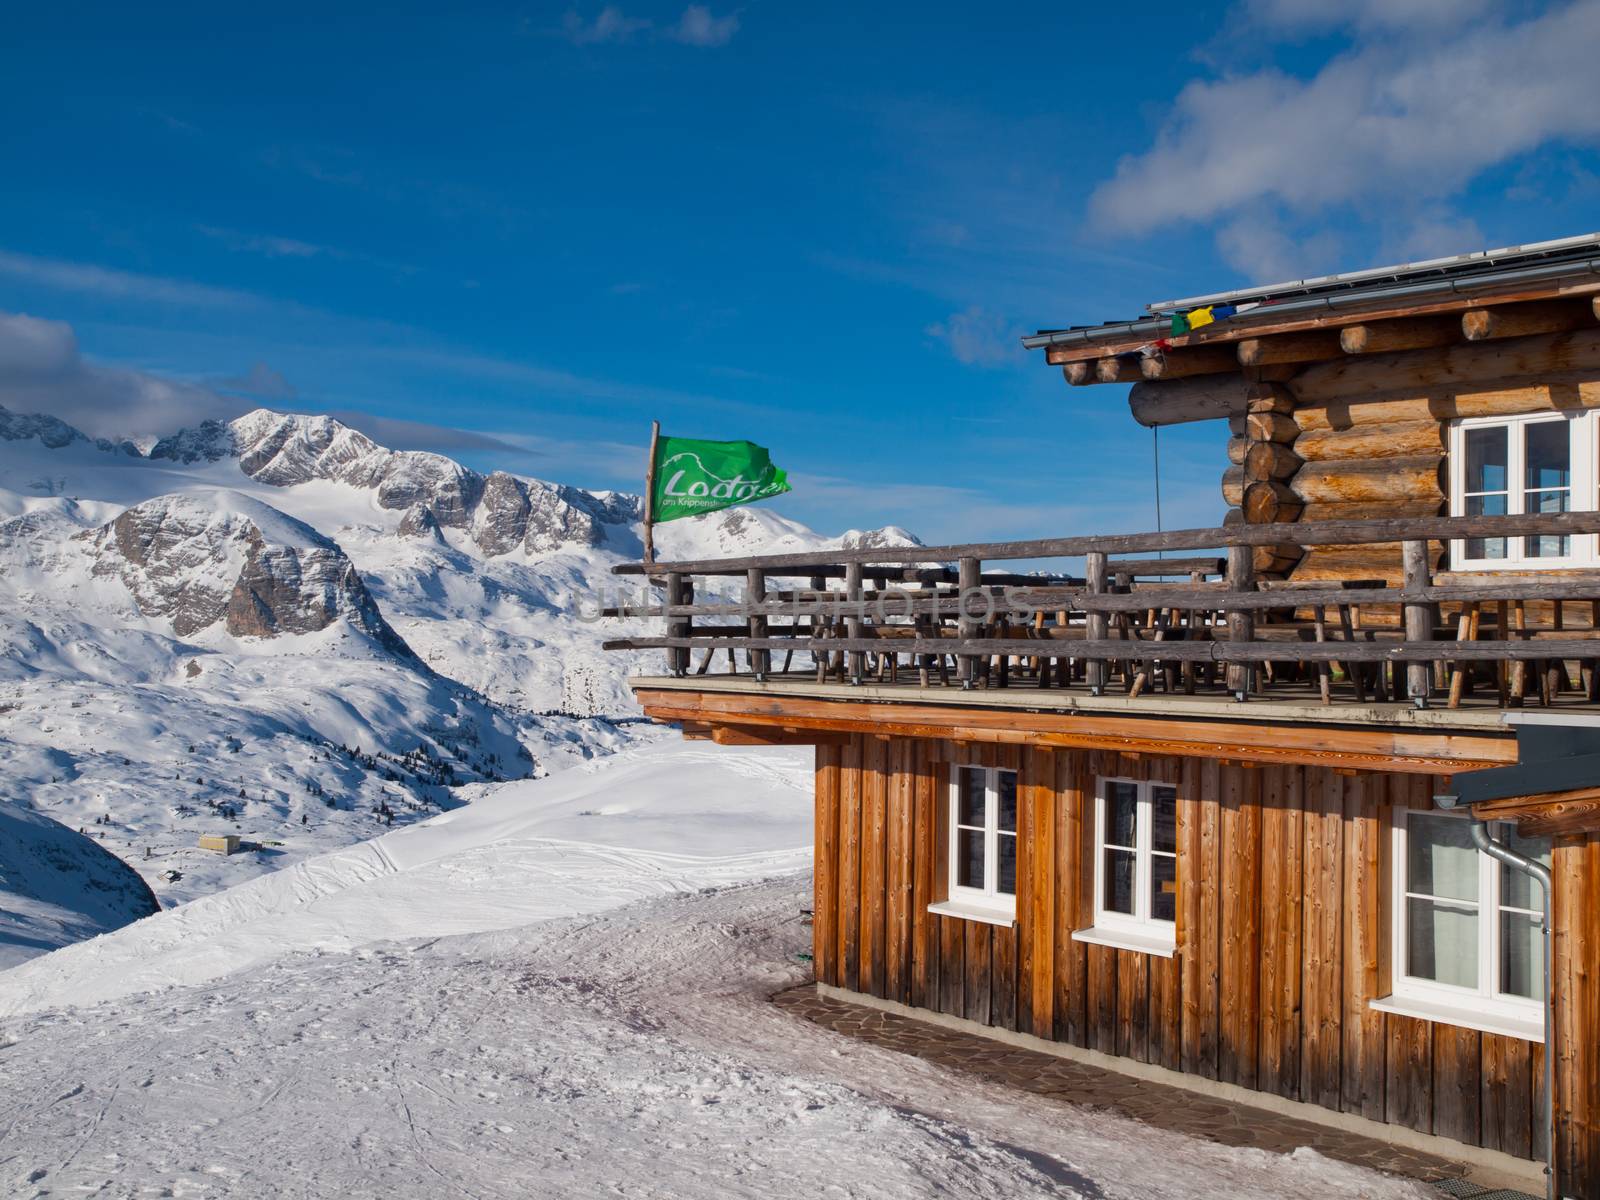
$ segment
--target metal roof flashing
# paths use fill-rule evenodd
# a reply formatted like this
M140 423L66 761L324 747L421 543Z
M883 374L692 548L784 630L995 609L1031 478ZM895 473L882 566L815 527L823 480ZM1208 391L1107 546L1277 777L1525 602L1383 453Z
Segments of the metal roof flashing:
M1245 325L1319 311L1335 311L1384 301L1470 294L1520 283L1547 282L1600 275L1600 233L1377 268L1147 304L1149 316L1126 322L1043 331L1021 338L1026 349L1120 341L1165 330L1173 313L1197 307L1227 303L1258 303L1260 307L1229 318L1229 325Z

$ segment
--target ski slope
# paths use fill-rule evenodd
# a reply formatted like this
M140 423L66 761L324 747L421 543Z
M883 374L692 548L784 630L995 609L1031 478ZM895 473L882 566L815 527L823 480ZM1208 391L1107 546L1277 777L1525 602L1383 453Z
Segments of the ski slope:
M0 973L0 1017L65 1006L91 1004L164 987L200 983L293 953L343 951L393 939L435 937L516 927L530 922L609 909L637 899L711 887L807 868L811 857L811 751L715 748L662 741L594 760L543 779L461 789L465 806L334 853L323 854Z

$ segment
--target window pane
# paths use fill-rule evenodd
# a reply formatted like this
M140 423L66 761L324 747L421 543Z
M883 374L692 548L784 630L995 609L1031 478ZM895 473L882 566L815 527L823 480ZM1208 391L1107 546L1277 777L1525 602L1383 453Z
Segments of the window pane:
M1539 918L1525 914L1501 913L1501 957L1499 990L1505 994L1537 999L1543 998L1543 938L1539 929Z
M1104 882L1102 906L1106 911L1133 915L1135 910L1135 853L1130 850L1106 849L1104 853Z
M1464 492L1484 492L1503 491L1507 489L1508 431L1505 427L1470 428L1466 432L1466 471Z
M998 838L998 873L997 892L1007 895L1016 895L1016 870L1017 840L1014 835L1000 834Z
M1478 853L1471 843L1470 828L1467 820L1412 811L1407 818L1407 892L1471 901L1478 900Z
M1176 792L1175 788L1163 785L1157 785L1152 788L1152 850L1176 852L1177 842L1176 821L1177 815Z
M962 829L957 831L957 882L959 886L980 889L985 887L984 865L985 837L982 831Z
M1176 857L1158 854L1151 856L1151 900L1150 911L1151 919L1170 922L1175 920L1176 880Z
M998 771L997 776L998 827L1001 831L1015 832L1017 825L1017 780L1016 773L1011 771Z
M1505 515L1507 511L1507 497L1504 493L1466 497L1464 516L1492 516ZM1504 559L1507 555L1507 538L1470 538L1466 540L1465 550L1466 556L1471 559Z
M1556 513L1568 511L1570 498L1570 493L1566 491L1531 492L1525 494L1524 510L1529 513ZM1564 557L1570 554L1570 538L1560 535L1542 535L1525 538L1526 548L1525 552L1528 557Z
M1570 487L1570 438L1568 420L1533 423L1525 426L1525 469L1524 488L1530 491Z
M1542 890L1526 873L1503 864L1500 868L1500 903L1507 907L1527 909L1540 909L1543 903ZM1550 865L1550 839L1524 837L1509 827L1497 824L1494 828L1494 836L1516 852Z
M1412 977L1475 989L1479 984L1477 915L1475 911L1443 906L1430 900L1411 898L1407 902L1407 952L1406 974Z
M958 772L957 825L985 826L986 784L986 773L982 768L962 767Z
M1133 848L1135 840L1138 788L1136 784L1116 781L1106 783L1105 844Z

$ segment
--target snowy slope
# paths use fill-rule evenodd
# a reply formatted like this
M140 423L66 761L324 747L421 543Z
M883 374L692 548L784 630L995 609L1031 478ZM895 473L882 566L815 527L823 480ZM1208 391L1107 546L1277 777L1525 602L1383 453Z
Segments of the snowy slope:
M0 970L59 947L115 929L158 911L157 900L137 874L89 837L65 827L39 813L0 802L0 938Z
M1080 1197L1093 1200L1326 1197L1426 1200L1422 1187L1302 1152L1287 1156L1223 1147L996 1085L819 1029L766 1002L767 995L807 978L809 881L793 839L809 835L805 753L670 746L620 757L543 781L502 785L459 812L167 913L0 975L0 1127L0 1185L20 1195L569 1197L612 1194L694 1200L707 1196ZM787 869L792 872L765 882L698 891Z
M74 828L92 826L101 844L140 871L165 903L180 902L290 861L366 837L390 819L408 821L454 805L451 784L526 774L544 737L467 689L426 669L387 624L342 551L315 531L245 496L218 491L148 501L95 528L87 505L44 506L0 524L0 799L46 813ZM226 858L196 848L205 833L237 833L252 845L250 852Z
M611 755L544 779L468 789L467 806L196 901L0 975L0 1016L109 999L163 986L199 982L296 952L344 950L385 940L510 928L539 919L607 909L636 898L685 891L805 868L811 853L811 752L803 749L743 749L689 746L673 740Z
M626 627L591 617L617 597L613 564L640 554L636 498L504 474L481 475L439 455L389 451L333 419L259 412L161 438L151 449L89 439L52 418L0 411L0 800L32 806L75 828L93 823L105 846L138 869L166 904L182 902L433 814L458 802L454 788L478 780L539 775L662 735L639 720L624 677L655 656L604 654L599 645ZM842 544L754 507L662 527L662 552L695 557ZM199 834L235 832L255 849L227 859L196 848ZM845 536L910 541L900 530Z

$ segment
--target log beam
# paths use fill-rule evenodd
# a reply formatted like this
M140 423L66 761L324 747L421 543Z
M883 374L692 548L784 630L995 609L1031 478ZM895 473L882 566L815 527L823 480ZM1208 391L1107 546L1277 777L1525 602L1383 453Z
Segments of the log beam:
M1293 413L1295 406L1294 393L1282 382L1259 381L1248 384L1246 392L1246 413L1273 413L1284 414Z
M1269 480L1286 480L1292 477L1303 463L1301 457L1285 443L1270 441L1254 441L1249 444L1244 463L1245 477L1250 483ZM1247 515L1250 508L1246 505Z
M1246 419L1246 435L1251 442L1275 442L1287 444L1294 442L1299 434L1299 426L1289 414L1274 412L1250 412Z
M1130 409L1135 420L1146 427L1174 425L1221 418L1243 417L1246 409L1246 384L1242 376L1236 373L1197 376L1179 380L1143 381L1135 384L1129 394Z
M1106 357L1095 361L1095 378L1098 383L1107 383L1137 382L1143 378L1138 361L1131 357Z
M1444 495L1441 479L1442 455L1426 455L1365 460L1308 461L1294 476L1291 485L1296 494L1306 502L1397 501L1430 500Z
M1235 373L1238 369L1238 362L1234 348L1230 345L1210 345L1174 350L1144 358L1141 364L1142 377L1147 380L1177 379L1200 375Z
M1421 349L1454 344L1462 337L1460 325L1453 316L1431 316L1427 317L1403 318L1348 326L1340 331L1340 348L1347 354L1353 355Z
M1294 441L1294 452L1307 461L1336 460L1366 460L1383 457L1432 455L1444 452L1444 426L1435 418L1341 428L1305 429Z
M1237 344L1238 361L1244 368L1280 364L1323 361L1344 357L1338 332L1327 330L1240 340Z
M1557 300L1480 308L1462 313L1461 330L1467 340L1475 342L1507 338L1559 333L1593 326L1595 318L1592 306Z
M1246 523L1259 524L1295 521L1301 516L1304 505L1287 484L1278 480L1264 480L1251 481L1244 489L1241 505Z
M1592 380L1600 369L1600 329L1581 329L1573 332L1457 344L1432 349L1350 357L1309 366L1295 377L1294 390L1302 408L1333 404L1344 405L1389 397L1412 398L1460 391L1468 387L1476 391L1500 390L1525 384L1547 387L1557 383Z

